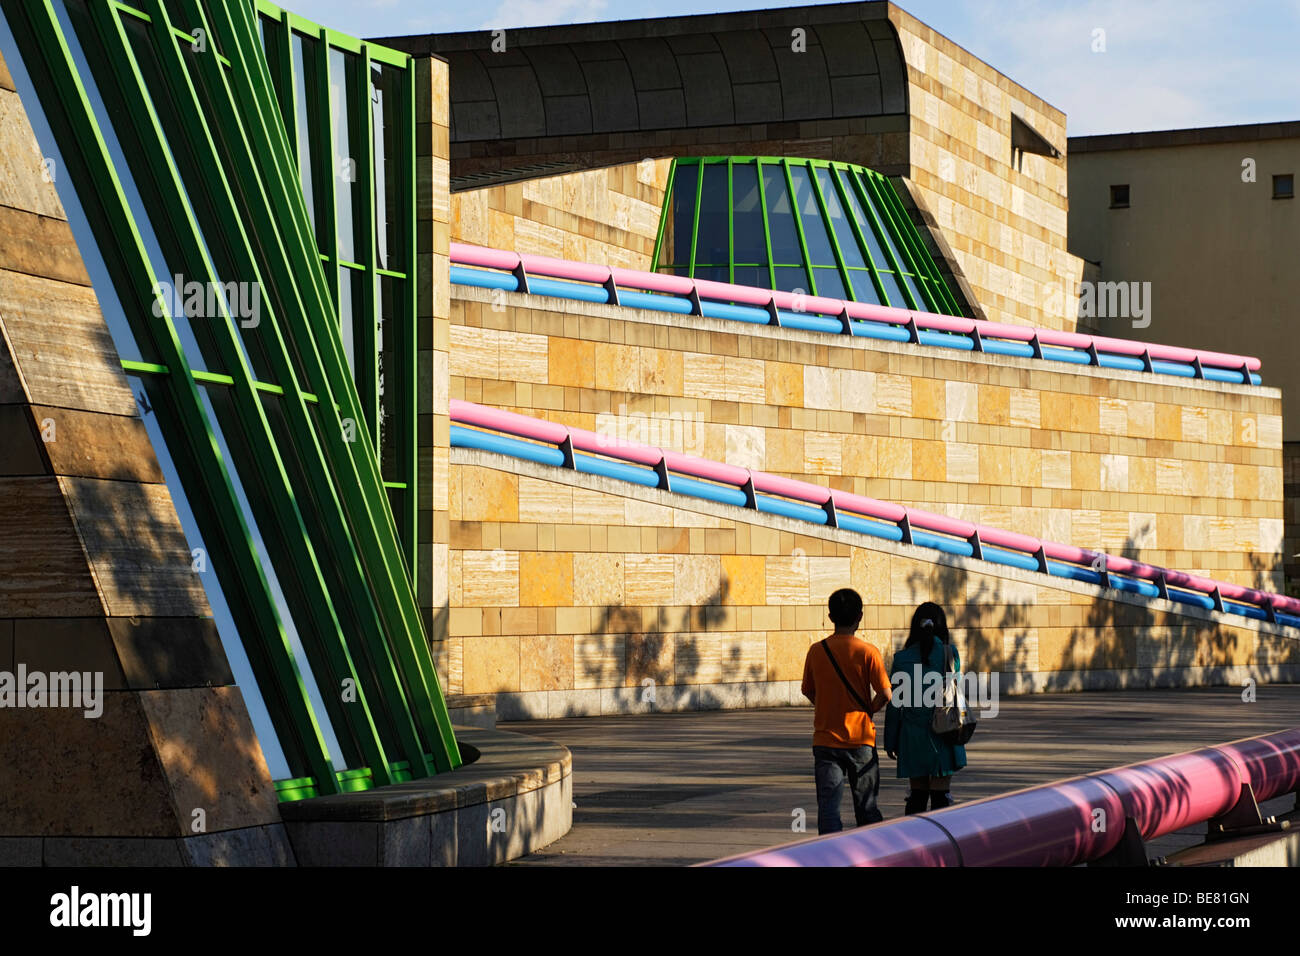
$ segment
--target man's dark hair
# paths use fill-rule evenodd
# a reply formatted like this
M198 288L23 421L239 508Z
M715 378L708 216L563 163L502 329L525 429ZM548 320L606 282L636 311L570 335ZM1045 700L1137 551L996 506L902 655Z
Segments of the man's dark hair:
M843 627L855 625L863 618L863 602L858 592L849 588L843 588L832 593L828 602L829 616L832 622L838 627Z

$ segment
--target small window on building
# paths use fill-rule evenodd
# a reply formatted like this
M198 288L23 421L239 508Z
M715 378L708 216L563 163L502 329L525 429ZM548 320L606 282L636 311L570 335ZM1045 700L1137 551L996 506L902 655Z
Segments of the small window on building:
M1110 186L1110 208L1128 208L1130 204L1130 188L1129 184L1114 184Z
M1273 199L1289 199L1294 198L1294 174L1273 175Z

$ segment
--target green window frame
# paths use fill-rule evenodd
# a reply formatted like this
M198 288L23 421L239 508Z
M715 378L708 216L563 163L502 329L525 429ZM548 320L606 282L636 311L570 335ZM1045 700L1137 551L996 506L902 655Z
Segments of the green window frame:
M842 162L784 157L728 156L676 158L670 173L652 264L656 271L804 292L861 301L942 314L962 315L961 307L888 179L869 169ZM736 169L753 169L757 182L767 256L764 262L739 261L736 256L736 233L745 231L737 221L734 190ZM726 168L728 257L711 256L707 262L699 258L698 239L709 198L705 191L706 171ZM797 262L787 254L776 257L771 214L779 204L787 202L799 253ZM814 262L809 247L825 245L811 229L825 229L831 258L821 256ZM678 182L689 182L697 192L692 202L682 202L677 195ZM678 261L675 253L686 245L689 233L690 261ZM709 236L718 236L722 224L710 221L703 223ZM847 221L850 232L835 228L839 217ZM715 196L712 206L722 206Z

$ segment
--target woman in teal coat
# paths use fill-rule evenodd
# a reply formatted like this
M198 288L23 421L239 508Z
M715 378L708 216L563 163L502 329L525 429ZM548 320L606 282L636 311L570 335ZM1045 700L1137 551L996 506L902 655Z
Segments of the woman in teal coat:
M945 649L950 643L945 614L937 604L927 602L920 605L914 613L908 638L903 648L895 655L890 667L892 691L885 731L885 748L889 757L897 760L897 777L909 777L911 789L905 805L905 813L912 814L925 811L929 800L931 810L951 805L950 782L953 774L966 765L965 747L947 743L930 730L934 706L923 706L923 689L932 684L945 669ZM956 648L952 647L952 670L960 677L960 661ZM917 680L922 674L936 672L928 681Z

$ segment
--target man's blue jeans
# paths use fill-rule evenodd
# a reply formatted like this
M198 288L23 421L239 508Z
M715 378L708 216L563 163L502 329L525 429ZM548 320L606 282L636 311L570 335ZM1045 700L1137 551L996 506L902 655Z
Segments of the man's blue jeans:
M840 812L840 805L844 783L847 777L851 790L857 826L880 822L884 817L876 805L879 786L879 763L875 746L865 746L857 748L838 748L813 745L814 767L818 805L818 834L838 832L843 829Z

